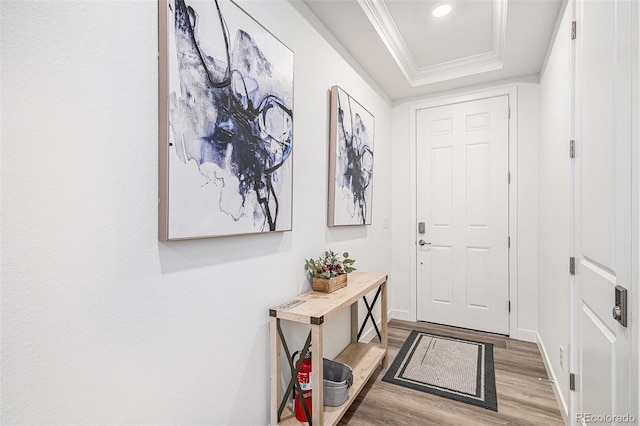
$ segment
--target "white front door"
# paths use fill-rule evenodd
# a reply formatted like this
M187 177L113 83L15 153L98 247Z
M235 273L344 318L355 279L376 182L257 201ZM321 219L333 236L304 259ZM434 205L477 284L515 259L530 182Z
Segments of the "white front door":
M630 347L632 322L626 328L613 318L612 309L615 304L615 286L631 288L631 76L630 24L631 14L630 1L587 1L576 1L577 38L576 43L576 101L575 214L575 263L574 320L576 393L574 420L578 423L618 424L629 423L628 416L633 415L631 397L637 393L631 388L633 372ZM629 293L628 297L630 306L633 297Z
M504 334L509 334L508 203L508 136L509 132L508 95L418 110L416 114L417 142L417 220L424 223L424 233L418 232L417 257L417 320L432 322Z

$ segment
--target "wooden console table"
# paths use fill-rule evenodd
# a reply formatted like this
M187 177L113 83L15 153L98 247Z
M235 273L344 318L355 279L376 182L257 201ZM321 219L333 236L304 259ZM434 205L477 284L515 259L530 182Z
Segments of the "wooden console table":
M292 371L292 379L284 396L281 384L281 349L285 348L285 354L290 361L290 354L280 326L281 320L310 324L311 329L304 348L300 353L305 353L311 344L312 350L312 425L336 425L353 402L373 373L377 366L386 364L387 344L387 276L383 274L355 272L349 274L347 286L332 293L324 293L312 291L301 295L278 307L270 309L270 385L271 389L270 416L270 424L300 425L290 408L291 392L297 383L296 367L290 362L289 366ZM353 381L347 401L339 407L323 406L323 323L347 307L351 307L351 344L335 359L350 366L353 372ZM379 337L380 343L367 344L358 342L365 325L370 318ZM361 328L358 331L358 300L363 298L368 311ZM377 328L372 311L379 296L381 296L381 331ZM370 306L365 296L378 288L378 290Z

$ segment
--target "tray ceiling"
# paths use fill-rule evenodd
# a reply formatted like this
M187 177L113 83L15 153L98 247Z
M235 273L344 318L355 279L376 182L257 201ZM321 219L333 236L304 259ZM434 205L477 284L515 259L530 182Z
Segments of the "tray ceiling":
M294 1L294 5L305 15L313 14L312 24L323 27L320 31L329 31L335 39L391 99L400 99L467 86L539 74L545 59L548 46L563 0L453 0L453 13L443 18L434 18L429 11L437 0L304 0L304 4Z

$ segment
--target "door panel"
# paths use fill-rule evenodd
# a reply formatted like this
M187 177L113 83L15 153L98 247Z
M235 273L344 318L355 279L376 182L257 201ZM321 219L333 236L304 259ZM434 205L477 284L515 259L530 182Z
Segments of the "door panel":
M608 374L589 374L589 372L597 372L600 367L612 372L616 369L614 353L615 349L616 337L607 326L602 322L597 314L586 305L583 305L580 313L583 330L582 336L583 340L581 349L583 370L587 373L582 375L582 389L597 390L597 392L583 392L583 405L588 413L601 413L614 414L612 382Z
M490 261L490 248L467 247L467 271L466 275L467 297L467 307L473 307L490 309L490 292L491 288Z
M449 228L452 226L453 196L452 192L453 188L453 152L452 147L436 148L433 152L431 167L433 171L433 190L432 196L433 198L432 207L433 227Z
M614 320L612 313L616 284L630 289L631 263L631 134L630 117L631 109L630 52L627 41L630 36L630 2L599 2L577 0L576 4L578 35L576 42L576 144L575 175L575 247L576 265L575 288L576 394L575 418L580 420L585 413L609 416L631 414L631 394L630 331Z
M453 254L452 247L440 246L435 246L431 248L433 253L432 258L433 284L433 296L432 301L438 303L452 304L453 298Z
M427 321L506 334L509 332L508 289L508 95L420 110L416 115L417 130L418 183L417 188L418 221L426 222L426 233L417 237L430 244L417 245L417 304L418 320Z
M490 142L478 143L480 144L467 145L466 150L466 200L466 223L468 228L488 228L489 217L490 193Z

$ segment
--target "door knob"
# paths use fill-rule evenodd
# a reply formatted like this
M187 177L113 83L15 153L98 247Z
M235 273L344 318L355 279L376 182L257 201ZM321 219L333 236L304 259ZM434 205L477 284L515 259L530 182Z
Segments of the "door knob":
M614 306L612 310L612 314L614 319L617 321L621 321L622 317L622 311L620 306Z
M420 246L431 245L431 243L428 243L421 239L418 243Z

